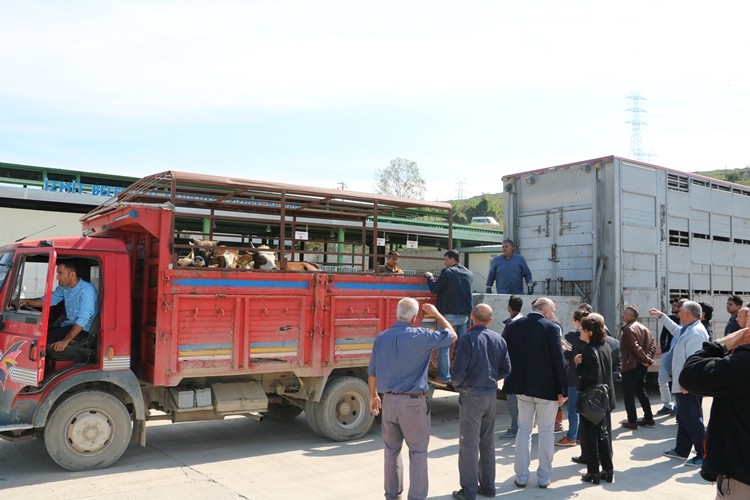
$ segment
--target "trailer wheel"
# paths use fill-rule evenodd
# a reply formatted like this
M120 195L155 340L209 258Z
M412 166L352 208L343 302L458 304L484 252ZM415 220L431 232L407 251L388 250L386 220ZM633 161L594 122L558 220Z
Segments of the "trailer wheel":
M358 378L346 376L330 380L323 393L320 402L316 404L314 410L316 423L320 428L321 434L335 441L342 441L360 438L369 431L374 421L374 417L369 408L369 389L367 383Z
M269 419L279 421L289 421L293 420L302 413L303 409L302 407L289 401L284 399L282 403L268 403L268 410L264 413Z
M308 425L315 434L322 436L324 435L317 421L315 416L316 412L317 403L311 399L308 399L305 404L305 417Z
M129 413L121 401L109 394L98 391L75 393L54 409L47 422L44 433L47 451L53 460L63 468L73 471L79 471L106 468L119 459L128 446L132 432L132 421Z

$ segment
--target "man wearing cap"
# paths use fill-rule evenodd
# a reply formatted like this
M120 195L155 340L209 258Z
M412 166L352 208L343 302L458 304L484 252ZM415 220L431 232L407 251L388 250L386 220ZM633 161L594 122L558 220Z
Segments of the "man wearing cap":
M386 264L379 267L379 272L383 274L395 274L404 275L403 271L398 265L399 258L399 254L395 251L389 251L386 257Z

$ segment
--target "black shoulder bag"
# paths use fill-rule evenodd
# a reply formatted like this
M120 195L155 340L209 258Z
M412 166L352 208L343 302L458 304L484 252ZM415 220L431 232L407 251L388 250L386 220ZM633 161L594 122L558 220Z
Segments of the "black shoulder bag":
M602 370L602 365L597 348L592 348L599 364L597 383L579 392L576 406L578 413L591 422L598 425L604 418L609 408L609 393L608 386L603 383Z

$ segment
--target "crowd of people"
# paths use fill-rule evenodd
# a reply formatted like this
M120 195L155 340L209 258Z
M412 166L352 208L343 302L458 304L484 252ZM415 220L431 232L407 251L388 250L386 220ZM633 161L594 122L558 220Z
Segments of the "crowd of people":
M398 303L397 322L375 339L368 371L372 413L382 415L382 433L385 452L384 485L386 499L402 498L404 480L401 450L405 441L409 450L409 499L426 498L428 491L427 451L430 435L430 410L427 401L429 367L433 349L438 350L437 382L459 393L459 437L458 472L460 488L452 493L457 500L496 496L495 432L496 392L503 379L512 426L499 438L515 438L514 487L525 488L531 479L532 432L535 425L538 433L536 485L544 490L551 484L554 446L580 446L582 453L571 460L587 467L580 481L595 484L614 481L611 414L616 402L615 381L620 379L627 419L620 424L631 431L656 425L645 387L646 373L655 360L657 341L651 331L638 320L641 311L634 305L624 306L622 330L619 341L609 334L603 317L588 304L582 304L571 318L573 329L563 336L554 301L543 296L534 300L529 315L522 315L523 298L512 294L501 333L491 329L495 313L487 303L471 304L472 272L460 264L460 254L452 249L445 253L445 268L437 279L430 273L424 273L431 291L437 295L437 305L422 304L421 312L436 317L437 331L422 327L419 302L407 297ZM747 324L749 309L742 307L742 298L732 295L726 304L730 319L723 339L712 343L709 328L713 310L709 305L688 300L674 301L670 316L655 308L647 309L662 328L659 340L662 355L658 379L663 406L655 415L676 415L677 429L674 447L663 452L666 457L682 460L685 466L701 467L701 476L716 483L718 498L750 498L750 434L750 336ZM491 281L497 281L499 290L522 290L522 279L529 283L532 276L523 258L513 253L513 242L505 242ZM568 432L558 440L554 438L556 414L567 403ZM703 424L702 397L714 397L708 431ZM449 354L452 344L455 352L451 366ZM637 399L643 415L638 418Z

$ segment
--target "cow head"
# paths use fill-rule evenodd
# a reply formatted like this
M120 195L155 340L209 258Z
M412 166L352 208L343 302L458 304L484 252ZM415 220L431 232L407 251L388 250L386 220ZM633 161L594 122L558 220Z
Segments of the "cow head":
M266 246L261 246L253 250L253 269L270 270L277 270L278 268L276 264L276 253L272 251Z

